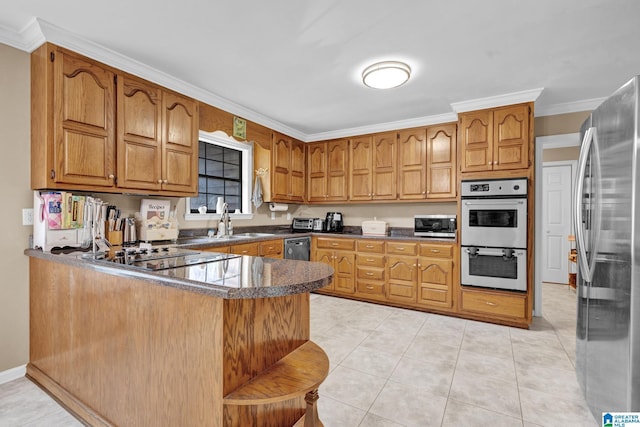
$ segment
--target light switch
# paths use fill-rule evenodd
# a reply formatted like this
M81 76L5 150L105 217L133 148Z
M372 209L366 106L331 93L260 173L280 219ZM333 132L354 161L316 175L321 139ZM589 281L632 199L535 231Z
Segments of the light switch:
M33 219L34 212L33 208L23 208L22 211L22 225L28 226L29 225L33 225L34 217Z

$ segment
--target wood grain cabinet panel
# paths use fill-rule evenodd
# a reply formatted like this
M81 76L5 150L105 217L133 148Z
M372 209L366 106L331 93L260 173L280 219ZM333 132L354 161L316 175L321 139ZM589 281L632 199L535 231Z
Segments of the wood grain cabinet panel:
M49 57L53 65L52 75L53 79L53 126L54 161L50 176L55 183L86 185L93 187L113 187L115 183L115 100L114 72L94 62L71 53L65 50L52 48ZM43 76L33 76L33 78L46 78Z
M402 130L398 132L398 198L402 200L409 200L422 199L426 198L426 185L427 177L425 172L427 165L426 128L423 128Z
M33 189L54 189L151 194L170 196L190 196L197 194L197 149L199 122L198 104L195 100L173 93L156 85L46 42L31 55L32 101L31 184Z
M305 199L305 183L306 155L305 144L292 138L274 131L271 150L271 200L277 202L303 202Z
M273 240L263 241L259 242L259 255L264 257L275 258L283 258L283 239L275 239Z
M355 201L364 201L372 199L373 161L373 138L369 135L350 139L349 144L349 199Z
M417 265L417 260L415 257L401 256L388 256L386 269L388 280L388 285L387 298L391 301L395 301L409 303L415 303L417 296L417 276L418 272Z
M419 258L419 279L418 302L428 306L447 308L452 308L452 303L453 291L452 286L453 264L451 260L431 258Z
M355 243L354 239L337 239L321 237L312 237L312 260L330 265L334 270L334 277L331 285L323 288L321 292L327 292L341 294L353 294L355 291L355 279L356 275L355 252L354 254Z
M451 198L456 197L457 191L457 126L454 122L453 124L433 126L427 127L426 146L427 153L426 158L426 195L427 199L432 199Z
M397 198L397 134L393 131L374 135L373 148L372 187L373 191L372 196L372 200L393 200Z
M348 140L343 139L333 141L312 143L307 146L307 174L308 202L325 202L346 201L348 198Z
M518 104L510 106L493 109L462 113L459 120L462 140L461 145L461 172L474 172L525 169L529 168L530 132L530 118L531 106L527 104Z

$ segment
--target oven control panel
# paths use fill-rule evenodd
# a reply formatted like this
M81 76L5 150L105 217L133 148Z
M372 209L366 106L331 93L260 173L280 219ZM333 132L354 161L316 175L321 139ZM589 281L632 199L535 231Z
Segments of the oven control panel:
M461 181L461 197L483 197L525 197L527 194L527 178L519 178L515 179L483 180L477 180Z

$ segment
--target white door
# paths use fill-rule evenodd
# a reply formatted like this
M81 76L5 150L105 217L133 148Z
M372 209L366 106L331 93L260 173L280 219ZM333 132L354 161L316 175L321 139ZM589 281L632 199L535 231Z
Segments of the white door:
M543 166L542 210L542 281L568 284L568 257L570 249L568 237L571 232L571 211L572 179L572 168L570 164L560 166Z

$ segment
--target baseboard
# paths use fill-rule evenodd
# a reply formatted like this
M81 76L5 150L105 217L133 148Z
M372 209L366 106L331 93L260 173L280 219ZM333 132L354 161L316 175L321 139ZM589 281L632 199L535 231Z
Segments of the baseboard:
M26 365L22 365L17 367L0 372L0 384L3 384L25 376L26 370Z

